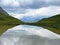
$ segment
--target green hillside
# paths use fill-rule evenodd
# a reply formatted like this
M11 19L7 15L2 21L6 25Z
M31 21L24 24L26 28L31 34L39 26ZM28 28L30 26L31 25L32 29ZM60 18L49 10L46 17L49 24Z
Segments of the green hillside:
M13 17L12 17L0 7L0 24L18 24L23 23L21 21Z
M0 7L0 35L8 29L13 27L22 23L21 21L13 17L12 17L5 11Z
M24 23L21 21L13 17L12 17L5 11L0 7L0 35L8 29L17 25L22 24L26 24L31 25L40 26L50 30L58 34L60 34L60 14L47 18L45 18L35 23Z
M47 18L45 18L35 23L29 23L31 24L27 23L30 25L40 26L50 30L58 34L60 34L60 14Z

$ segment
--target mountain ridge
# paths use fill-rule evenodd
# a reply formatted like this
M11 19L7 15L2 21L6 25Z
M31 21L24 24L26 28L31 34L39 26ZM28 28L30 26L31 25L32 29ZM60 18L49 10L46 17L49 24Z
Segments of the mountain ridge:
M11 16L4 10L0 7L0 34L1 36L3 32L4 33L6 30L7 32L7 28L8 29L21 24L22 22L22 21L15 18Z
M58 34L60 34L60 14L58 14L54 16L47 18L42 18L44 19L37 21L39 22L32 23L28 23L22 22L22 21L10 16L9 14L0 7L0 25L17 25L21 24L25 25L23 24L31 25L40 26L54 32ZM1 33L1 29L0 31ZM5 31L6 31L6 30L5 29Z
M57 14L57 15L47 18L42 18L44 19L37 21L39 22L33 23L25 23L31 25L40 26L49 30L58 34L60 34L60 14Z
M5 25L7 22L7 25L10 21L10 24L15 24L13 23L18 24L22 23L22 21L15 18L11 16L5 11L0 7L0 23L5 21Z

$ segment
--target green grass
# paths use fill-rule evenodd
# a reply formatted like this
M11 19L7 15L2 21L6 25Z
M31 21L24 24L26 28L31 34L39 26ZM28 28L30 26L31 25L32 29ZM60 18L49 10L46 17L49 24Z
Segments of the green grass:
M1 35L10 28L12 28L17 25L0 25L0 35Z

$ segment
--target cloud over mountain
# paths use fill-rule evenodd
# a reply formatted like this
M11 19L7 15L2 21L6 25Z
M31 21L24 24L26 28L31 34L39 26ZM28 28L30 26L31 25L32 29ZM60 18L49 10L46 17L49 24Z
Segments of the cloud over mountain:
M44 16L47 17L45 16L50 16L58 14L60 14L60 0L0 0L0 6L4 8L9 14L19 19L25 16L32 16L34 19L37 15L37 17L41 16L39 17L44 18Z

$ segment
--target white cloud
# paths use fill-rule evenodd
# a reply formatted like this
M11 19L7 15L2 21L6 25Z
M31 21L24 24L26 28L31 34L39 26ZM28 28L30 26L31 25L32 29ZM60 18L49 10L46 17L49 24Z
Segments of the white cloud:
M52 16L58 14L60 14L60 7L58 6L51 6L47 7L44 7L40 9L40 13L41 15Z
M47 17L52 16L58 14L60 14L60 7L58 6L48 6L50 7L45 7L37 9L27 9L26 8L27 12L23 14L13 14L13 16L19 19L24 17L25 16L30 16L34 17L43 16L49 16Z
M20 0L21 4L24 5L32 4L34 2L31 0Z
M60 14L60 6L56 6L56 5L58 5L60 1L59 0L56 0L54 1L54 0L45 0L44 2L43 0L38 0L36 1L36 0L1 0L1 4L8 7L8 9L5 9L8 10L7 12L10 14L10 12L14 14L11 15L17 18L20 19L20 18L24 18L25 16L29 16L34 18L32 18L33 20L31 21L32 22L33 20L35 21L34 19L38 20L36 18L40 16L42 18L45 16L46 18L48 16L50 17L50 16L53 16L53 15ZM12 10L9 10L10 9L10 6ZM23 10L20 10L20 9L23 9ZM31 18L30 19L28 18L29 21ZM48 7L47 5L49 5ZM14 11L13 9L15 9ZM55 3L56 2L56 4ZM14 7L16 7L14 8ZM17 9L17 8L19 8ZM46 4L47 3L47 4ZM54 6L55 5L55 6ZM13 7L13 8L12 7ZM19 10L18 9L19 9ZM39 19L40 19L40 18Z
M13 7L18 6L21 4L16 0L1 0L1 4L4 6L13 6L11 7L15 6Z
M0 4L4 6L16 7L20 7L21 5L24 6L29 5L27 4L32 4L34 2L31 0L0 0Z
M0 0L0 4L4 6L16 7L15 6L21 7L21 6L25 8L26 7L31 8L38 8L43 6L43 7L50 4L50 5L59 5L60 7L60 0ZM53 4L51 4L51 3L52 3ZM55 4L55 3L56 3L57 4ZM38 7L36 7L36 6L37 6Z

